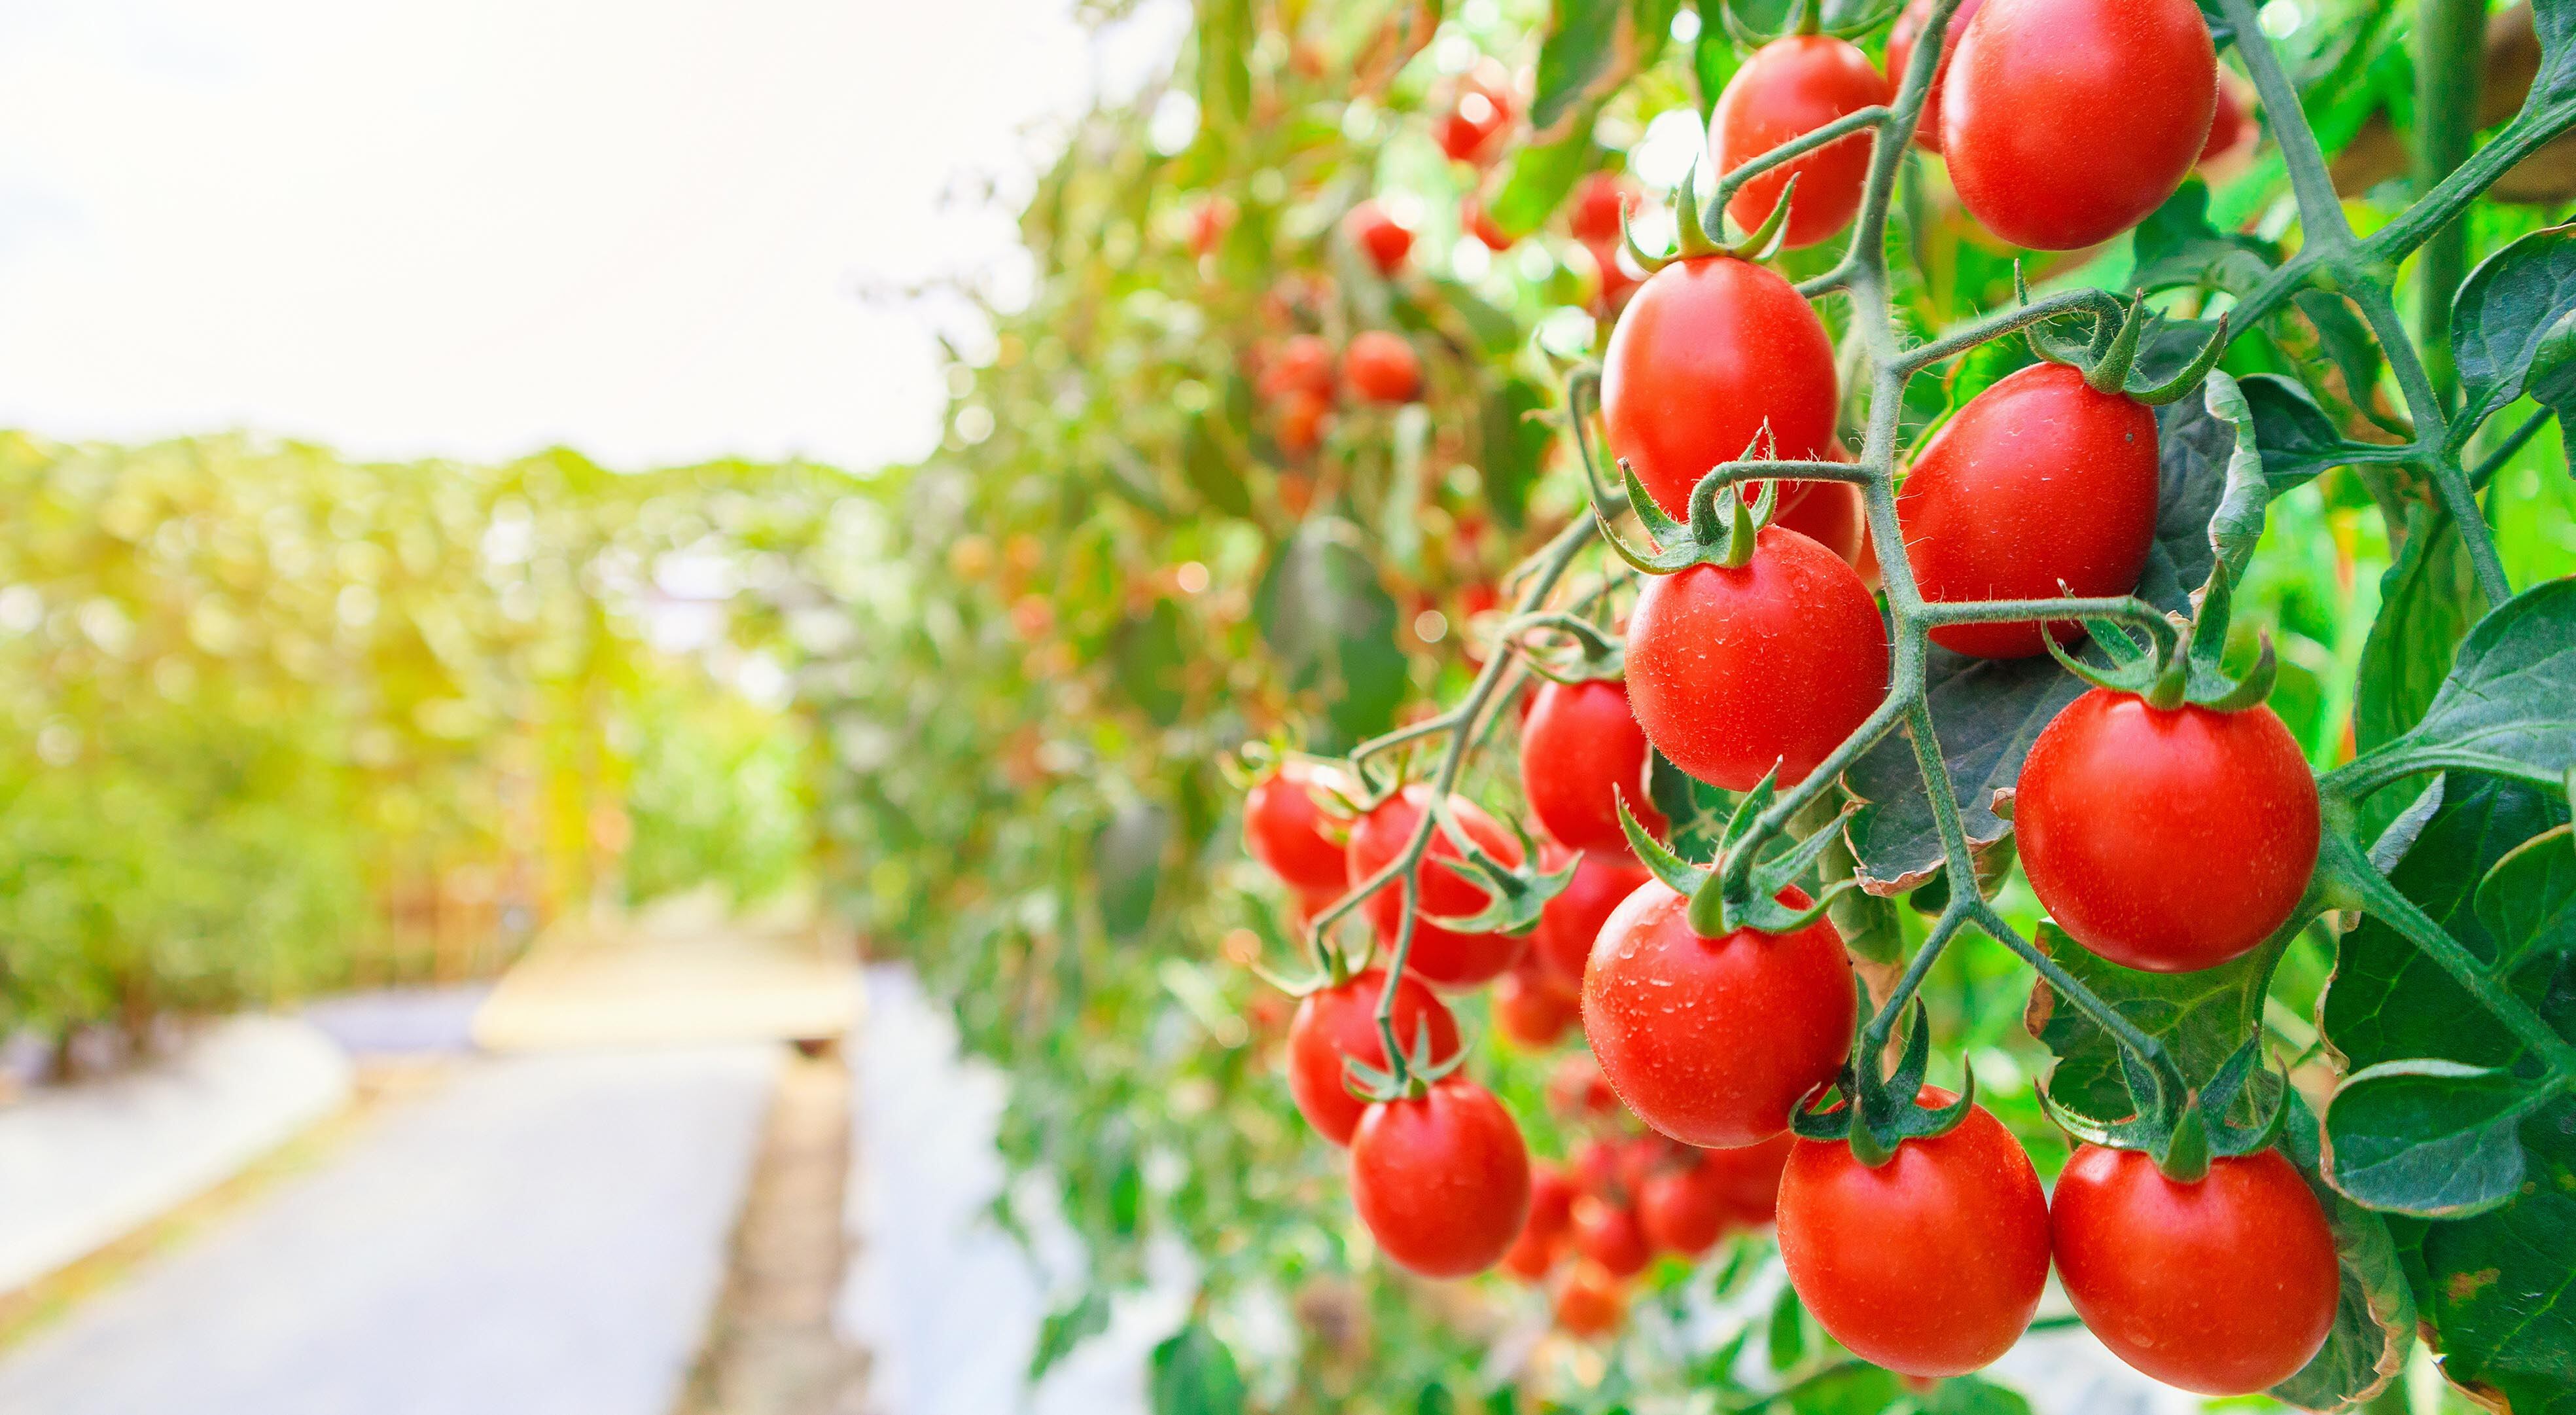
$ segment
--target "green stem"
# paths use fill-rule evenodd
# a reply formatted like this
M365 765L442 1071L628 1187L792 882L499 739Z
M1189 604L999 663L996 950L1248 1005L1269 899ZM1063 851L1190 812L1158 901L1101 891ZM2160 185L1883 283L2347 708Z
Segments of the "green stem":
M2418 194L2431 192L2468 157L2474 136L2485 22L2485 0L2418 0L2415 29L2416 135L2413 169ZM2469 233L2464 219L2451 219L2435 229L2425 243L2416 271L2417 327L2426 352L2433 386L2447 408L2456 392L2456 379L2448 349L2447 332L2451 297L2466 272Z
M2471 470L2468 478L2472 489L2483 489L2511 458L2557 415L2555 409L2543 406L2481 460L2478 466Z
M2355 241L2315 136L2305 118L2296 90L2261 29L2253 0L2221 0L2222 9L2240 38L2236 48L2257 88L2261 110L2270 120L2299 206L2304 246L2340 254ZM2247 316L2244 328L2251 329L2254 316Z
M2086 288L2059 293L1991 314L1914 349L1895 362L1896 369L1909 376L1939 362L2008 334L2065 314L2090 311L2100 317L2117 320L2124 314L2118 301L2102 290Z
M2503 605L2512 595L2493 541L2455 450L2448 446L2449 433L2444 406L2402 322L2387 287L2367 282L2346 291L2372 327L2404 396L2438 497L2457 524L2481 589L2489 605Z

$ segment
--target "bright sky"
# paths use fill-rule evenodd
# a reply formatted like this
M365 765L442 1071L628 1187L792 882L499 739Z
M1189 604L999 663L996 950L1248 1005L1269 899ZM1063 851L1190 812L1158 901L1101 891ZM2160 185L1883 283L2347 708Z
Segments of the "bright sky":
M932 330L959 311L865 304L863 287L967 270L1013 284L1011 208L1049 146L1039 128L1080 110L1097 84L1123 94L1170 62L1187 6L1166 0L1096 46L1075 26L1068 0L7 0L0 4L0 423L60 437L134 439L233 427L324 440L360 456L501 458L560 442L629 469L727 455L811 455L853 467L920 456L936 441L942 394ZM979 173L1004 179L1001 201L943 202L943 193L980 193Z

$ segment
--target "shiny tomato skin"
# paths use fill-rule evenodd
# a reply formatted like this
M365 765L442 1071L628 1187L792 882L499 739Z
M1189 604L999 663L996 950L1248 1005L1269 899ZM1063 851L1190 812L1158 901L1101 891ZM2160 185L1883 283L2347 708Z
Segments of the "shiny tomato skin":
M2157 434L2153 410L2125 396L2095 392L2072 368L2046 362L2018 370L1976 396L1921 449L1897 496L1906 554L1925 600L1936 602L2123 595L2134 589L2153 543L2160 490ZM1934 627L1931 640L1956 652L1991 658L2031 657L2046 651L2039 621ZM2066 643L2082 633L2072 621L2049 621L2049 631Z
M1335 1145L1348 1145L1369 1103L1347 1090L1345 1057L1382 1070L1388 1062L1374 1016L1387 977L1383 970L1371 968L1337 987L1322 988L1301 1000L1289 1028L1287 1048L1288 1084L1293 1101L1318 1133ZM1425 986L1409 975L1399 986L1394 1022L1400 1047L1413 1047L1418 1027L1427 1027L1434 1064L1455 1056L1460 1042L1456 1022L1445 1005Z
M1645 280L1618 319L1604 357L1601 406L1612 454L1628 462L1657 504L1676 519L1686 519L1690 492L1712 467L1741 458L1766 431L1782 460L1817 458L1834 439L1839 389L1831 339L1811 306L1780 275L1752 262L1719 255L1675 261Z
M1626 853L1629 847L1619 819L1620 800L1647 832L1661 837L1668 824L1646 796L1647 738L1635 720L1623 681L1598 678L1569 683L1548 682L1537 688L1523 726L1518 765L1525 798L1538 821L1555 840L1576 851Z
M2206 22L2194 0L1989 0L1965 31L1946 73L1941 146L1960 202L1987 230L2013 245L2042 250L2075 250L2105 242L2150 215L2180 186L2204 147L2216 104L2217 60Z
M1761 46L1730 78L1714 110L1710 131L1714 171L1732 170L1778 146L1861 109L1891 102L1891 85L1860 49L1844 40L1822 35L1789 35ZM1859 131L1747 181L1730 201L1727 215L1744 231L1756 230L1772 211L1793 175L1798 180L1782 240L1787 249L1819 244L1849 225L1858 209L1871 162L1872 137Z
M1465 918L1480 913L1490 901L1484 888L1451 864L1459 855L1446 830L1435 827L1423 865L1416 871L1419 882L1416 921L1407 971L1438 988L1463 989L1484 984L1506 972L1524 951L1525 939L1502 933L1459 933L1430 921L1439 918ZM1349 838L1349 867L1354 887L1400 857L1431 799L1427 788L1414 784L1354 823ZM1518 866L1523 860L1517 839L1480 809L1460 797L1453 802L1454 819L1482 851L1503 864ZM1389 958L1398 940L1402 919L1401 880L1393 880L1361 905Z
M1861 563L1866 545L1865 507L1861 488L1849 483L1822 481L1788 481L1781 483L1773 523L1809 537L1857 569Z
M1715 1167L1701 1162L1684 1166L1658 1169L1639 1186L1636 1203L1640 1224L1650 1243L1658 1250L1696 1258L1721 1239L1735 1216L1728 1179Z
M1651 878L1650 873L1626 853L1584 851L1566 888L1542 907L1541 920L1531 936L1531 958L1555 980L1579 994L1586 965L1602 925L1622 901ZM1549 843L1542 845L1542 866L1552 872L1573 856L1562 847Z
M1786 1130L1790 1108L1801 1097L1834 1077L1848 1053L1856 1010L1853 974L1839 935L1823 917L1786 936L1743 929L1720 939L1702 938L1687 923L1687 898L1652 880L1629 897L1605 924L1587 970L1583 1003L1584 1029L1604 1074L1630 1110L1663 1135L1701 1147L1738 1147L1766 1141ZM1793 888L1779 897L1793 908L1809 902Z
M1415 238L1413 230L1399 222L1374 198L1358 202L1345 216L1345 229L1352 241L1382 275L1391 277L1404 267Z
M1617 1278L1633 1277L1651 1263L1652 1249L1632 1206L1584 1196L1574 1206L1572 1227L1573 1247L1580 1256Z
M1432 1278L1464 1277L1496 1265L1522 1231L1530 1203L1530 1164L1525 1143L1510 1113L1485 1088L1454 1074L1431 1085L1424 1096L1370 1104L1349 1148L1354 1206L1387 1257L1411 1271Z
M1617 245L1622 236L1624 216L1640 197L1640 190L1634 180L1618 172L1593 172L1576 184L1570 205L1569 232L1577 241L1593 247Z
M2341 1284L2333 1236L2318 1200L2293 1166L2277 1150L2214 1159L2205 1178L2188 1184L2165 1178L2149 1155L2086 1144L2078 1148L2059 1177L2051 1205L2052 1240L2060 1281L2088 1328L2127 1364L2164 1383L2209 1396L2245 1395L2264 1390L2296 1374L2319 1351L2334 1325Z
M1629 619L1625 676L1632 710L1649 741L1679 768L1699 780L1733 791L1751 790L1776 765L1782 788L1800 782L1871 716L1886 694L1889 676L1888 638L1876 603L1851 566L1815 541L1775 525L1761 531L1752 557L1741 568L1704 564L1648 580Z
M1555 1297L1554 1312L1558 1326L1572 1336L1589 1340L1604 1337L1619 1327L1627 1309L1623 1285L1618 1278L1595 1264L1578 1262Z
M2018 780L2013 808L2020 859L2035 894L2054 920L2089 951L2124 967L2153 972L2189 972L2215 966L2256 948L2288 920L2307 890L2319 848L2322 815L2316 784L2296 739L2267 705L2226 714L2194 705L2159 711L2136 695L2095 688L2061 710L2033 743Z
M1317 798L1321 792L1350 790L1346 776L1328 766L1291 759L1258 780L1247 795L1243 811L1246 849L1251 856L1299 894L1336 897L1349 886L1346 845L1339 837L1342 825L1328 816Z
M1948 70L1967 25L1986 0L1963 0L1952 14L1913 139L1915 146L1934 153L1941 152L1940 134L1942 99ZM1886 45L1886 70L1891 92L1901 86L1917 42L1928 20L1935 0L1912 0L1890 29Z
M1414 398L1422 387L1422 367L1418 355L1402 337L1385 330L1368 330L1353 337L1343 357L1343 375L1353 393L1365 401L1380 403L1404 403Z
M1983 1107L1974 1107L1956 1130L1930 1140L1905 1140L1886 1164L1874 1169L1862 1164L1843 1141L1797 1140L1783 1175L1778 1202L1778 1241L1791 1283L1807 1308L1833 1337L1864 1359L1907 1376L1946 1378L1977 1370L2001 1356L2029 1326L2050 1271L2049 1212L2038 1178L2018 1141ZM1950 1098L1927 1086L1923 1102L1942 1105Z
M1492 1018L1497 1031L1517 1045L1534 1052L1552 1046L1580 1020L1579 994L1535 967L1526 959L1495 982L1492 1000Z

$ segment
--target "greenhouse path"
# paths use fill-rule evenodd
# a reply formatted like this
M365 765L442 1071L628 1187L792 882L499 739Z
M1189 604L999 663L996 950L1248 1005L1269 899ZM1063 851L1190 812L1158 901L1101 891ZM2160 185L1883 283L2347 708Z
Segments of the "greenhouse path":
M81 1307L0 1363L0 1409L64 1415L444 1415L467 1411L568 1415L664 1415L681 1389L725 1268L727 1246L779 1062L774 1046L732 1046L490 1059L465 1065L448 1085L392 1109L325 1166L263 1194L250 1208Z

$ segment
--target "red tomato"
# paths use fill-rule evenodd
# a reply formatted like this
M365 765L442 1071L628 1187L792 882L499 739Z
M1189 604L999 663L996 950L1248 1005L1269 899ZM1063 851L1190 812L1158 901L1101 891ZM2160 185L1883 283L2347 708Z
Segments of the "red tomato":
M1277 408L1275 434L1280 451L1291 457L1304 457L1319 445L1325 423L1332 411L1329 400L1301 389L1282 395Z
M1562 1166L1540 1161L1532 1164L1530 1212L1525 1226L1526 1231L1537 1232L1552 1238L1570 1233L1573 1205L1579 1194L1576 1182Z
M1495 156L1514 116L1510 77L1500 64L1489 59L1459 78L1451 106L1433 124L1434 139L1452 161L1482 165Z
M1646 869L1626 853L1584 852L1566 889L1543 905L1540 922L1531 935L1531 957L1563 986L1579 991L1592 948L1603 924L1621 901L1652 877ZM1571 853L1550 842L1542 846L1542 866L1550 871L1561 867Z
M1571 683L1546 682L1535 693L1523 730L1519 756L1520 776L1529 808L1550 835L1573 850L1627 853L1628 845L1618 816L1618 801L1623 798L1640 825L1659 837L1668 827L1646 794L1647 739L1631 713L1625 684L1616 679L1592 679Z
M1404 403L1418 395L1422 384L1422 364L1413 349L1401 336L1382 330L1368 330L1354 336L1344 354L1344 376L1354 394L1366 401L1382 403Z
M1624 214L1642 195L1635 181L1622 173L1602 171L1589 174L1576 183L1569 216L1569 233L1580 243L1593 247L1616 246L1622 238Z
M1278 400L1300 392L1329 401L1336 389L1333 354L1330 345L1318 335L1298 334L1282 342L1262 372L1258 387L1267 396Z
M1407 226L1400 223L1375 199L1363 199L1345 216L1345 229L1351 239L1367 256L1382 275L1391 276L1403 267L1414 240L1414 232Z
M1531 1202L1530 1164L1522 1135L1508 1111L1485 1088L1454 1074L1432 1085L1424 1096L1370 1104L1351 1145L1351 1188L1358 1213L1390 1260L1418 1274L1438 1278L1467 1276L1495 1265L1520 1235Z
M1554 1308L1557 1324L1570 1335L1587 1340L1602 1337L1617 1329L1624 1317L1626 1305L1623 1287L1616 1277L1591 1263L1578 1263L1556 1295Z
M1656 1249L1694 1257L1708 1250L1725 1232L1734 1215L1728 1178L1713 1166L1703 1162L1658 1171L1648 1176L1638 1191L1637 1208L1642 1229Z
M1913 139L1918 147L1935 153L1941 151L1940 131L1943 93L1948 69L1969 21L1986 0L1963 0L1951 17ZM1887 77L1892 91L1901 86L1916 44L1936 0L1912 0L1891 27L1886 44Z
M2096 392L2071 367L2043 362L2017 371L1982 392L1937 432L1917 457L1897 496L1906 552L1923 596L1931 602L2120 595L2134 589L2153 543L2160 488L2156 426L2152 410L2126 396ZM1943 626L1931 630L1932 641L1957 652L1992 658L2028 657L2045 651L2039 621ZM2083 632L2074 621L2050 621L2048 631L2067 643Z
M1526 1225L1500 1260L1500 1267L1513 1275L1531 1283L1542 1282L1561 1257L1565 1244L1562 1237L1544 1235Z
M1593 304L1596 313L1604 317L1614 316L1622 310L1643 280L1621 261L1622 248L1618 240L1588 244L1584 247L1594 262L1598 280L1598 288Z
M1349 886L1347 855L1339 824L1326 814L1317 800L1317 792L1350 790L1346 776L1329 766L1291 759L1259 779L1247 795L1243 811L1247 853L1293 889L1305 895L1322 895L1328 904Z
M1621 315L1606 350L1601 383L1602 409L1612 453L1628 462L1657 504L1677 519L1686 518L1690 492L1712 467L1741 458L1766 432L1782 459L1815 459L1834 441L1839 389L1831 340L1813 309L1786 280L1765 267L1723 255L1675 261L1646 280Z
M1539 972L1526 960L1496 982L1492 1003L1494 1024L1501 1034L1525 1049L1538 1050L1554 1045L1580 1018L1580 996L1551 977Z
M1563 1058L1552 1073L1547 1088L1550 1109L1568 1122L1613 1115L1619 1111L1620 1104L1594 1058L1587 1053L1576 1053Z
M1641 1272L1652 1259L1652 1250L1631 1206L1588 1196L1579 1199L1573 1207L1573 1246L1579 1255L1615 1277L1626 1278Z
M1459 857L1445 830L1435 827L1423 866L1415 872L1420 885L1408 972L1438 987L1457 989L1478 986L1506 972L1522 953L1525 940L1503 933L1458 933L1434 923L1433 918L1466 918L1481 912L1490 901L1485 889L1453 865L1439 864ZM1349 867L1355 887L1401 856L1431 799L1427 788L1413 784L1353 825L1349 842ZM1518 866L1523 860L1517 839L1465 798L1454 798L1453 818L1482 851L1503 864ZM1384 948L1393 950L1402 926L1401 881L1391 881L1362 905Z
M2138 696L2095 688L2064 708L2035 740L2020 773L2013 807L2020 858L2036 896L2061 927L2093 953L2126 967L2153 972L2189 972L2216 966L2258 946L2289 919L2310 883L2321 835L2319 795L2303 753L2284 723L2267 705L2226 713L2192 705L2158 711Z
M1622 1173L1624 1167L1622 1147L1618 1142L1604 1138L1594 1138L1577 1145L1572 1157L1572 1177L1580 1194L1610 1201L1623 1200L1626 1195Z
M1351 1094L1346 1085L1346 1057L1382 1069L1388 1062L1375 1021L1375 1011L1386 980L1383 970L1371 969L1337 987L1321 989L1302 999L1288 1030L1287 1059L1289 1091L1298 1108L1319 1134L1336 1145L1348 1145L1369 1103ZM1459 1047L1458 1030L1450 1012L1428 988L1409 975L1399 986L1394 1021L1399 1046L1412 1048L1419 1028L1427 1027L1434 1064L1454 1056Z
M1995 1361L2028 1328L2049 1271L2049 1212L2039 1181L2019 1142L1982 1107L1975 1107L1955 1130L1930 1140L1906 1140L1888 1162L1874 1169L1859 1162L1844 1142L1796 1141L1779 1192L1778 1241L1792 1287L1825 1329L1861 1358L1905 1375L1950 1378ZM1952 1097L1927 1086L1925 1103L1944 1104Z
M1965 209L1990 231L2011 244L2042 250L2074 250L2098 244L2137 224L2177 190L2204 147L2214 114L2217 74L2214 47L2202 13L2193 0L1991 0L1967 27L1947 73L1941 141L1952 183Z
M1691 1145L1722 1148L1756 1144L1783 1132L1793 1103L1834 1077L1848 1053L1857 1010L1852 971L1839 936L1823 917L1788 935L1772 935L1745 928L1718 940L1701 937L1688 926L1686 898L1656 880L1631 895L1605 924L1585 978L1584 1027L1603 1072L1627 1106L1657 1131ZM1794 908L1809 902L1793 888L1780 897Z
M2209 134L2194 165L2206 167L2234 155L2241 148L2250 148L2258 137L2246 99L2240 96L2235 78L2222 68L2220 72L2213 117Z
M1220 195L1212 195L1201 202L1192 213L1190 243L1194 256L1204 259L1214 256L1238 216L1233 201Z
M1508 250L1515 242L1513 237L1501 230L1476 194L1471 192L1461 197L1458 220L1461 230L1474 237L1492 251L1498 253Z
M1782 481L1773 523L1811 538L1857 569L1863 560L1867 540L1864 495L1856 484L1829 481Z
M2166 1178L2147 1154L2086 1144L2078 1147L2059 1177L2050 1210L2056 1266L2068 1296L2088 1327L2121 1359L2156 1380L2204 1395L2228 1396L2258 1393L2294 1375L2320 1350L2334 1324L2341 1286L2334 1239L2318 1200L2293 1166L2276 1150L2215 1159L2203 1180L2187 1183Z
M1727 173L1772 149L1856 111L1892 101L1891 85L1857 46L1825 35L1790 35L1763 45L1733 74L1715 107L1710 130L1714 170ZM1772 212L1793 174L1799 181L1783 237L1786 248L1800 248L1820 243L1850 224L1858 209L1871 162L1872 136L1860 131L1745 182L1729 203L1728 214L1739 228L1751 232Z
M1724 790L1747 791L1777 765L1781 786L1799 783L1867 719L1886 694L1889 672L1888 643L1876 603L1851 566L1805 536L1773 525L1761 531L1753 556L1741 568L1704 564L1648 580L1629 619L1625 677L1631 706L1648 739L1680 770Z

